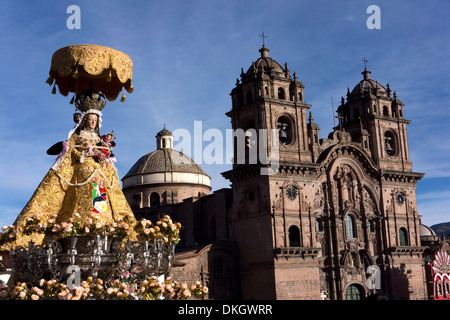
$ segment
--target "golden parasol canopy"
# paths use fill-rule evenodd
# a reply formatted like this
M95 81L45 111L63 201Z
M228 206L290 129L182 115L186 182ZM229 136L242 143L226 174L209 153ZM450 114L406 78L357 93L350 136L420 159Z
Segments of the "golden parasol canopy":
M133 93L132 76L133 62L129 56L117 50L108 47L96 45L84 44L82 45L71 45L59 49L53 54L49 74L50 75L46 82L50 85L54 85L52 92L55 95L57 84L61 94L66 97L71 91L77 95L90 90L103 93L109 101L114 101L123 89L130 93ZM123 94L121 101L125 101L125 95Z

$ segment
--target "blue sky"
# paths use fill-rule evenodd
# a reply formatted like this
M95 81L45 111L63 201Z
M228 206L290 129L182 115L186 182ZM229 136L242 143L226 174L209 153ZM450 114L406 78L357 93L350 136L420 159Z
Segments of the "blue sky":
M427 225L450 221L450 161L449 104L450 3L445 0L425 1L337 0L256 1L236 0L107 1L24 1L2 0L0 10L0 60L2 64L0 71L0 141L2 148L0 155L0 226L13 222L53 163L55 159L44 152L56 142L66 139L68 131L73 127L72 114L75 110L69 103L70 98L51 94L51 88L46 84L52 53L60 48L72 44L95 44L108 46L126 53L132 58L134 65L133 80L134 94L127 94L126 103L110 102L104 110L102 133L113 129L117 136L115 153L118 160L117 167L121 179L141 156L155 149L155 135L165 124L170 131L181 128L193 131L194 121L202 121L203 130L216 128L224 132L232 126L225 114L231 107L230 92L243 67L245 71L259 56L262 31L267 35L266 45L270 50L269 55L283 65L287 61L292 74L295 70L305 86L305 101L310 104L313 117L321 128L320 137L326 138L333 125L331 110L331 96L336 103L362 79L363 57L367 59L371 76L385 86L387 82L405 104L404 116L413 122L407 128L413 171L427 173L416 189L418 210ZM228 165L201 165L212 178L213 191L230 185L219 173L230 169ZM81 30L68 30L66 8L73 3L81 8ZM367 6L379 5L381 12L381 29L370 30L366 26Z

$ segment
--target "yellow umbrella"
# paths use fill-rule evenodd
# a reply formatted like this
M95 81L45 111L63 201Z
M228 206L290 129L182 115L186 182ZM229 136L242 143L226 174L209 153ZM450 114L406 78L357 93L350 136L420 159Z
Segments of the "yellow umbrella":
M96 45L82 44L84 45L71 45L59 49L53 54L49 73L49 77L46 82L53 87L52 93L56 94L56 84L60 93L66 97L72 91L76 96L87 91L102 92L109 101L114 101L118 96L120 92L124 89L129 93L133 93L132 76L133 63L130 57L122 52L108 47ZM123 94L121 101L125 101L125 95Z

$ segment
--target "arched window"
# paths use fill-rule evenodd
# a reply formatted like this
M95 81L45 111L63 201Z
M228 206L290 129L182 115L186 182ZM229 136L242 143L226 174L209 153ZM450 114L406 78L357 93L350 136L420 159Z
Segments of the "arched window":
M279 135L280 143L284 145L287 145L294 141L294 129L292 125L292 122L289 117L285 116L281 116L278 120L277 123L277 127L279 131Z
M265 96L268 97L270 96L269 91L269 89L266 85L265 88Z
M383 106L383 116L388 116L389 114L388 107L387 106Z
M392 106L392 110L391 111L392 117L397 117L397 113L394 106Z
M400 228L399 232L399 236L400 246L406 246L408 245L408 241L407 232L405 228Z
M345 223L345 227L346 237L349 238L355 238L354 225L354 221L353 217L347 214L345 217L344 221Z
M348 286L345 291L346 299L347 300L362 300L363 296L362 288L358 285L354 284L352 284Z
M141 194L139 193L135 194L133 194L132 199L132 203L131 205L132 209L140 209L141 207Z
M323 231L323 223L321 219L320 218L316 218L315 221L315 228L317 232L319 232Z
M158 193L154 192L150 195L150 207L158 207L160 204L160 195Z
M374 229L374 224L373 220L368 220L367 223L367 228L368 232L372 232L376 231Z
M301 101L303 100L302 94L300 91L298 94L298 100Z
M280 99L284 100L285 98L285 91L284 89L280 87L279 89L278 87L278 99Z
M289 229L289 246L292 247L300 247L300 235L299 228L295 226L291 226Z
M393 133L389 131L386 131L385 134L385 144L386 152L389 156L393 156L396 155L397 152L396 141L395 137Z

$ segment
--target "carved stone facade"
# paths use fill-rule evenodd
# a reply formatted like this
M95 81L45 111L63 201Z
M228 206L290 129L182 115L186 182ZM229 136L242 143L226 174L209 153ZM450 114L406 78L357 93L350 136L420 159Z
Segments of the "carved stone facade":
M225 295L221 289L212 289L210 298L275 299L330 299L334 300L363 299L375 292L381 292L391 299L427 299L423 251L420 239L420 216L417 211L415 189L423 174L413 172L407 143L406 126L410 121L404 119L403 104L391 91L370 78L370 71L362 71L363 79L346 97L337 110L339 125L325 138L319 139L319 128L308 111L312 107L304 101L304 86L286 65L282 66L268 55L269 50L263 45L260 57L240 76L231 92L232 108L226 115L231 119L232 129L245 131L245 163L234 162L232 170L222 173L231 183L231 189L224 189L200 198L185 199L182 203L161 207L160 212L171 214L185 225L183 237L174 273L179 277L189 279L191 273L197 273L213 288L227 288ZM278 132L278 170L273 174L260 174L270 163L249 161L251 152L274 159L272 146L276 146L270 135L261 135L261 129ZM379 283L375 289L368 285L371 276L368 272L369 265L378 268ZM138 214L150 217L152 211L141 208ZM227 277L217 276L218 271L233 270ZM235 141L235 159L239 159L238 141Z
M286 63L283 67L268 56L268 48L262 47L260 58L241 76L231 94L234 108L226 114L231 118L233 129L278 129L280 138L279 169L276 174L266 176L258 174L258 165L235 164L233 170L222 174L232 182L233 195L232 222L236 236L235 240L241 252L242 296L246 298L273 299L350 299L363 298L375 291L367 287L368 267L374 265L379 266L381 278L381 291L392 299L426 299L426 287L419 229L420 217L416 210L415 187L424 174L412 172L406 133L407 120L403 118L403 103L387 89L371 79L369 71L363 70L363 80L348 94L337 111L340 123L326 139L318 139L319 129L308 112L311 106L304 102L304 87L295 74L292 78ZM273 284L273 290L259 290L261 279ZM259 201L252 206L248 206L248 189Z

